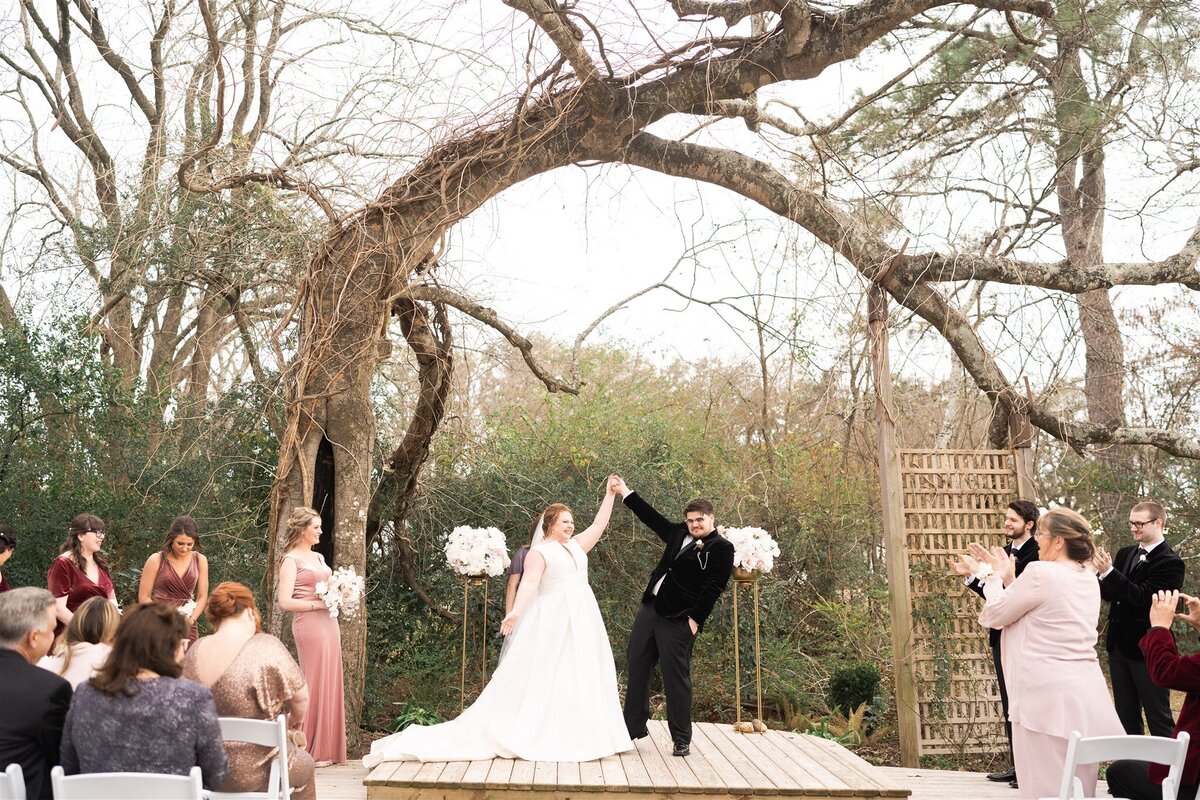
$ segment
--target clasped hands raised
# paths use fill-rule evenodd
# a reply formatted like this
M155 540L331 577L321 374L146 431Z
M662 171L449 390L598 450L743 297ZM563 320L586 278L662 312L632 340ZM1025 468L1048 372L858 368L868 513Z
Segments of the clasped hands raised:
M970 543L968 553L949 558L948 561L954 573L965 578L977 575L984 570L984 565L990 566L992 573L1002 576L1003 582L1006 586L1015 579L1016 559L1004 551L1002 547L994 546L989 549L978 543Z

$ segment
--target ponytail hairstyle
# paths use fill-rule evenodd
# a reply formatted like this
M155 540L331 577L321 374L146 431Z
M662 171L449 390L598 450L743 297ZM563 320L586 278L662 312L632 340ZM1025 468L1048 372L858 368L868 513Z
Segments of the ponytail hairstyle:
M86 572L86 563L80 542L80 537L90 532L105 532L105 523L98 516L88 513L82 513L73 518L69 524L67 537L60 549L60 554L70 552L72 560L80 570ZM92 555L94 560L100 569L106 572L111 572L110 564L102 551L98 551Z

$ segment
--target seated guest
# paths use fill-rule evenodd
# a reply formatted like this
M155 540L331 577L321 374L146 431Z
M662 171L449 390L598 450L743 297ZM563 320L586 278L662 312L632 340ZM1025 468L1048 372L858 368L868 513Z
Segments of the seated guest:
M75 613L65 631L63 644L58 653L49 655L39 661L38 666L51 671L63 677L75 688L82 682L94 676L111 652L111 644L121 618L116 606L106 598L92 597L83 603Z
M109 658L95 677L79 686L64 726L60 762L67 774L118 772L141 772L187 775L193 766L201 766L204 786L209 790L221 786L226 777L227 761L211 692L206 687L179 677L188 634L187 622L175 609L162 603L141 604L123 614Z
M7 561L11 558L14 552L17 541L16 536L11 527L0 522L0 567L3 567ZM12 588L5 577L0 572L0 593L8 591Z
M42 588L26 587L0 593L0 710L0 771L13 763L20 764L24 774L26 795L30 800L52 800L49 770L59 762L61 733L72 695L70 684L62 678L34 665L49 649L53 641L55 621L55 600L50 592Z
M1170 626L1175 618L1182 620L1200 632L1200 598L1187 596L1176 591L1158 591L1152 600L1149 615L1150 627L1139 642L1151 680L1160 687L1187 692L1172 736L1186 730L1191 736L1177 793L1177 800L1194 800L1200 780L1200 655L1180 656ZM1111 796L1134 800L1162 800L1161 784L1168 772L1168 767L1131 759L1114 762L1107 770L1106 776ZM1177 601L1182 598L1187 604L1187 614L1176 614Z
M286 712L293 739L288 749L288 774L293 800L315 800L314 760L304 749L300 729L309 701L309 694L300 668L284 645L277 638L261 631L260 618L252 592L241 583L225 582L217 586L210 595L206 613L216 632L199 640L189 649L184 662L184 677L210 686L219 716L271 720ZM266 792L271 762L278 752L274 749L246 743L226 742L225 747L229 762L229 772L221 792Z

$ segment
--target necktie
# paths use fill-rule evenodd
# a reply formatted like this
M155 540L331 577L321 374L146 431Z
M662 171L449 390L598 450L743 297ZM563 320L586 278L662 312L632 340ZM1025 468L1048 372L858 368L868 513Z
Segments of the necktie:
M1139 547L1134 555L1133 562L1129 570L1129 574L1132 574L1141 564L1144 558L1149 553L1144 547Z

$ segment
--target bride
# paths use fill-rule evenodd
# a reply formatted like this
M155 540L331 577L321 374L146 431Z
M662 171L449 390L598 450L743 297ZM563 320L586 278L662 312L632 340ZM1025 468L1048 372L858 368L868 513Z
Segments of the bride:
M508 637L500 664L476 701L455 719L433 726L414 726L374 742L363 762L368 769L387 761L451 761L484 760L496 757L548 761L589 761L632 749L621 711L614 663L608 636L587 577L588 552L596 545L609 521L619 479L612 477L592 525L575 536L571 509L560 503L549 505L543 513L524 564L524 571L512 611L502 621L501 632Z

